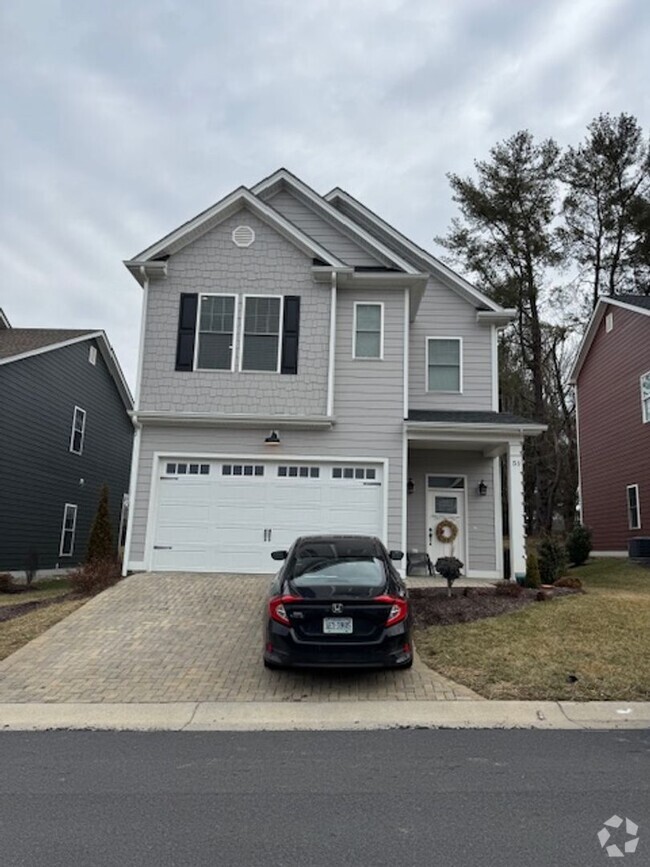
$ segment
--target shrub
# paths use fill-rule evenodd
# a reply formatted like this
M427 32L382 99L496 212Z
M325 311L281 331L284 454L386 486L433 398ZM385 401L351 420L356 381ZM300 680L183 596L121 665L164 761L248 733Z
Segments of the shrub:
M69 573L70 584L74 592L81 595L93 595L100 592L117 583L121 577L120 563L115 558L101 560L97 559L86 563Z
M569 589L582 590L583 588L583 584L580 578L576 576L566 576L562 577L555 581L553 586L558 587L571 588Z
M525 586L529 588L536 588L540 587L542 582L541 580L539 560L535 552L531 551L527 556L526 561L526 567Z
M38 571L39 565L39 557L37 552L31 549L27 556L25 564L25 578L27 587L30 587Z
M452 557L437 558L434 569L447 581L448 592L448 596L451 596L451 589L454 581L460 577L460 572L464 564L458 558Z
M570 563L576 566L581 565L586 562L592 549L592 533L591 529L580 524L576 524L567 539L566 546L567 555Z
M538 547L539 568L542 584L553 584L557 579L561 577L566 565L566 554L564 545L551 537L547 537L542 540Z
M88 563L96 560L101 561L109 561L115 558L115 549L113 545L112 532L109 509L109 495L108 486L104 484L101 490L97 511L93 523L89 539L86 559Z
M7 573L0 573L0 593L8 593L13 592L13 579L11 574Z
M495 591L497 596L517 597L521 595L524 588L515 581L502 580L496 583L495 586Z

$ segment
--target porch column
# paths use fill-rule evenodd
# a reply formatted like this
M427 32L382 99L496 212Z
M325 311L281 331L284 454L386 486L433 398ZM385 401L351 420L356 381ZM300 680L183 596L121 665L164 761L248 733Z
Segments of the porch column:
M526 563L523 480L523 464L522 441L508 442L508 506L511 574L513 579L526 574Z

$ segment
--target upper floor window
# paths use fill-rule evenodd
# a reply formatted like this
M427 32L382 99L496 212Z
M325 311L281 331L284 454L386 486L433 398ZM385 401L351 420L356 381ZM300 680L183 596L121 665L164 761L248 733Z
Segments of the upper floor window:
M91 365L95 366L97 359L97 351L96 347L91 345L89 348L89 353L88 360Z
M642 413L643 423L650 423L650 372L642 375L640 380L641 388Z
M640 529L641 525L640 517L639 494L639 488L638 484L627 486L628 527L632 530Z
M613 313L610 312L606 315L605 320L605 327L607 333L611 332L614 324Z
M73 416L72 428L69 449L72 453L82 454L84 441L85 431L86 412L75 405Z
M267 371L278 372L280 368L282 298L274 296L245 296L244 303L243 343L241 357L241 371Z
M232 370L234 359L234 338L236 303L236 295L201 295L198 322L196 369L223 370Z
M462 389L462 338L448 338L428 337L427 342L427 391L436 392L447 392L460 393Z
M357 302L354 306L354 337L353 358L358 359L381 359L383 355L383 303L363 303Z
M59 556L71 556L74 552L77 512L77 505L65 503L61 535Z

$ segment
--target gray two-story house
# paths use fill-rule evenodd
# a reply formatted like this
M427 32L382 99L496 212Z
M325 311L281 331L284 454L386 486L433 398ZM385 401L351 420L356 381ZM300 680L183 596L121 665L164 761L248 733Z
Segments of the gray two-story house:
M105 482L109 488L109 507L117 555L121 527L125 525L133 430L129 414L133 407L132 397L110 343L102 330L13 328L0 309L0 572L11 571L64 569L85 561L90 530L96 513L101 487Z
M511 321L514 312L503 309L339 188L322 197L283 168L250 189L242 187L125 263L144 290L142 324L134 415L135 433L125 570L223 571L236 573L273 572L272 549L285 548L300 534L319 532L375 533L391 548L428 553L432 560L452 553L463 561L468 577L498 578L503 575L500 455L507 454L511 560L514 573L525 571L522 477L522 441L543 427L498 411L497 331Z

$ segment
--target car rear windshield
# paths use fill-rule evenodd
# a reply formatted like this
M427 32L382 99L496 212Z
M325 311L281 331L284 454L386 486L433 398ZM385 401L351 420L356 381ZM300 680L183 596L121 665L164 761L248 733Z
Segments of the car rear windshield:
M297 587L305 587L317 585L351 585L372 588L382 587L386 580L385 564L375 545L370 546L350 545L327 543L312 543L301 546L296 550L291 570L291 581Z

